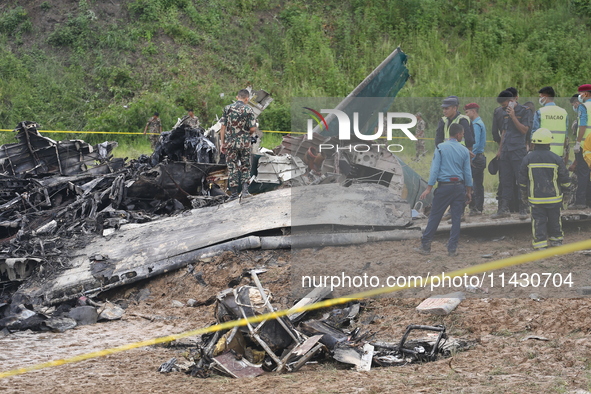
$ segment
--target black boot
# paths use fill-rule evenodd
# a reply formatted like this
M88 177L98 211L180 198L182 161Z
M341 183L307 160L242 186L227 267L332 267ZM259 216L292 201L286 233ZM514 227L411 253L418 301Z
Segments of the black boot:
M510 217L510 214L508 206L508 201L506 200L500 200L498 211L495 214L491 215L491 219L497 219L501 218Z

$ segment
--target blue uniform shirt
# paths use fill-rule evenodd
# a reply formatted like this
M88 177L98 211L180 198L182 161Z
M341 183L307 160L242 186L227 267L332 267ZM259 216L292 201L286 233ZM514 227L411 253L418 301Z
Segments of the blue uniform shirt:
M464 184L470 187L473 185L469 151L466 147L462 145L454 138L450 139L440 144L436 147L434 157L431 165L428 185L432 186L437 182L451 182L450 178L458 178L466 183Z
M582 126L587 126L588 116L587 112L587 108L581 102L578 107L578 122L579 127Z
M475 141L472 152L475 154L479 154L484 152L485 145L486 139L486 128L481 118L482 117L478 117L473 121L472 121L474 132L475 137Z

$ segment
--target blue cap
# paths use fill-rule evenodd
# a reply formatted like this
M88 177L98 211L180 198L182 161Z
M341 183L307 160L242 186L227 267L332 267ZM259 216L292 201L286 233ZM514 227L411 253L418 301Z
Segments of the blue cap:
M444 99L441 105L441 108L446 108L452 106L459 106L459 100L457 96L448 96L448 97Z

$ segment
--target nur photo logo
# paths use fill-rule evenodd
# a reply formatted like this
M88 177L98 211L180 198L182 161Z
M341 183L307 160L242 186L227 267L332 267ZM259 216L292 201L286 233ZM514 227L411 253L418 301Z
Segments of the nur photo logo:
M329 126L336 120L335 125L338 125L338 140L342 142L351 141L353 135L356 140L367 141L376 141L381 138L384 138L384 129L386 141L391 141L395 131L402 131L406 137L413 141L418 140L409 129L417 125L417 119L415 115L410 113L396 112L379 112L377 115L377 125L373 133L364 133L360 128L360 116L359 112L353 112L353 117L352 121L346 112L336 109L322 109L318 111L308 107L302 107L310 112L311 119L307 119L307 139L312 140L315 127L314 122L322 130L329 131ZM366 152L375 147L379 151L382 147L393 153L400 152L403 150L403 146L399 144L390 144L378 143L370 144L362 143L360 144L351 144L344 146L336 146L333 144L319 144L319 151L326 150L345 150L351 152ZM403 123L399 123L400 119L409 119L411 122ZM328 114L327 118L321 114Z

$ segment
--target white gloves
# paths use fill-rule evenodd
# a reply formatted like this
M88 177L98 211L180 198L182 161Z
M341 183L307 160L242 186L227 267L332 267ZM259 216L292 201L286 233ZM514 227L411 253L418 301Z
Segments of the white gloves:
M578 140L575 144L573 149L575 153L579 153L581 150L581 145L579 141Z

